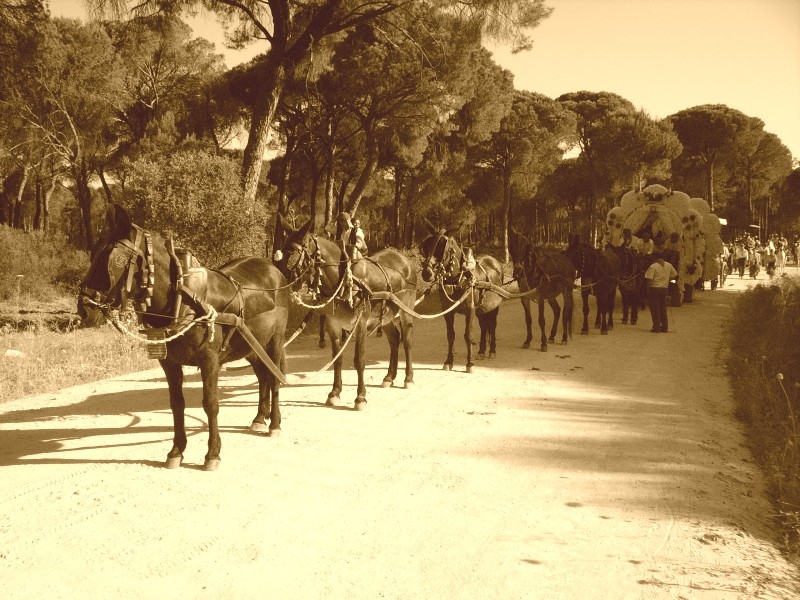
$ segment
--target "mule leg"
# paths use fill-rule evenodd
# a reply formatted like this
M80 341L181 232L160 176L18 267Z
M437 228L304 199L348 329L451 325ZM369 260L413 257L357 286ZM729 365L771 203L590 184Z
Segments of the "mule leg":
M277 380L267 368L259 360L254 360L251 364L259 382L259 399L257 415L253 420L249 428L251 432L260 432L269 431L269 435L278 435L280 430L280 425L281 419L278 404L278 387ZM266 421L268 414L270 419L269 429Z
M564 299L563 313L562 344L567 344L570 337L572 337L572 330L574 307L574 302L572 286L568 286L562 291Z
M480 331L479 342L479 348L477 356L478 361L486 358L486 352L488 332L488 323L486 314L483 314L477 317L477 319Z
M538 304L538 323L540 330L540 339L541 337L540 349L543 353L547 351L547 338L545 332L545 326L546 324L544 310L544 302L540 301Z
M318 323L319 329L318 348L326 348L326 338L325 340L326 331L325 320L326 318L324 313L319 315Z
M489 358L492 359L496 357L496 331L499 312L499 307L493 310L487 315L489 323Z
M589 290L587 289L581 291L581 294L583 306L582 308L583 312L583 322L581 330L581 334L586 335L589 333L588 318L590 310L589 307Z
M629 320L629 311L630 307L629 292L626 292L621 289L620 291L621 297L622 316L621 323L624 324L628 324Z
M388 371L382 382L381 387L391 387L397 375L399 358L399 348L401 335L394 324L391 323L384 326L387 340L389 344L390 350L389 366Z
M259 382L259 402L257 414L250 426L250 431L255 432L267 431L266 418L269 414L269 436L274 437L280 434L281 424L281 416L279 404L280 381L257 359L252 359L251 364ZM279 341L275 336L271 339L265 348L268 354L281 369L286 372L285 359L282 336Z
M414 386L414 376L412 356L413 336L413 320L410 315L401 314L399 318L399 322L398 326L400 330L401 340L404 349L405 359L405 373L404 388L408 389Z
M467 356L466 363L466 372L471 373L473 368L472 353L472 333L473 321L475 318L474 306L470 306L465 313L465 322L464 339L466 347Z
M553 321L548 341L552 343L555 339L559 322L561 310L560 306L555 298L548 299L548 304L550 305L553 315Z
M218 389L219 361L217 355L213 354L206 357L200 366L203 382L203 407L207 417L209 430L208 451L205 457L204 470L209 471L216 471L220 463L221 439L219 433L218 417L219 411Z
M526 297L521 299L526 327L526 338L522 346L523 349L528 349L532 340L532 321L530 303L530 299Z
M164 372L168 385L171 411L173 416L173 425L174 431L173 446L168 455L165 464L165 468L176 468L180 466L183 458L183 453L187 445L187 438L185 428L185 401L182 388L183 384L183 370L181 365L168 360L164 359L159 361Z
M366 390L364 373L366 364L366 353L365 349L366 341L366 325L367 321L366 317L362 317L355 326L354 355L354 367L357 373L357 395L354 404L355 410L362 410L366 404Z
M455 317L454 312L451 312L444 315L446 327L446 333L448 345L448 352L447 357L443 366L444 370L452 370L454 362L454 355L453 350L455 339L455 323L454 325Z
M327 397L326 406L335 406L340 397L342 389L342 358L340 355L334 362L333 366L334 372L334 379L332 388ZM343 332L341 329L330 324L330 320L326 320L326 328L331 345L331 353L332 358L340 352L343 342L342 338Z

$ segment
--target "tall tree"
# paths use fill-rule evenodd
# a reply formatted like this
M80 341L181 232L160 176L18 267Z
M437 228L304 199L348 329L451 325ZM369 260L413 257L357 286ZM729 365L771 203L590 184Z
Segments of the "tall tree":
M245 197L252 198L256 196L262 163L275 113L287 79L297 67L318 45L333 42L338 35L367 22L376 21L397 10L411 11L428 3L421 0L210 0L202 3L223 16L232 27L231 41L240 46L257 39L266 40L270 46L264 60L254 62L258 85L252 106L248 141L244 153L242 171ZM530 47L530 39L526 29L534 27L551 12L542 0L443 0L437 5L456 12L469 21L477 21L488 34L511 41L516 49ZM136 11L178 11L201 4L200 0L135 0ZM96 10L115 8L119 11L127 7L127 0L88 0ZM406 34L389 27L383 33L400 41Z
M706 182L705 196L713 213L715 209L714 178L716 165L722 154L734 141L738 133L749 126L749 117L739 111L722 104L702 105L682 110L668 117L683 147L683 152L677 159L699 164L704 170Z
M511 110L501 123L500 129L487 142L476 149L478 165L487 168L501 183L502 195L499 232L505 260L509 261L508 246L509 220L512 211L512 197L533 197L542 179L551 173L562 159L564 151L575 134L576 120L575 114L565 108L559 103L543 95L519 90L515 94Z
M613 174L619 159L619 148L609 140L613 135L613 128L608 126L621 116L634 114L635 108L631 102L614 93L602 92L579 91L562 95L556 99L577 115L577 142L580 149L578 164L586 169L590 188L587 211L588 219L588 233L591 244L597 240L598 199L610 193L615 178Z

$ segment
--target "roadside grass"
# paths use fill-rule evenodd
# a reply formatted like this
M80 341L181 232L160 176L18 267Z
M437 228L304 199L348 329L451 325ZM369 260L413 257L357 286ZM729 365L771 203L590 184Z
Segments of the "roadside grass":
M735 305L727 332L727 341L729 349L728 366L738 417L746 427L752 450L767 478L770 494L776 508L776 517L784 537L785 550L795 560L800 559L800 353L797 348L800 337L800 278L781 277L772 285L759 285L742 294Z
M156 362L147 358L146 352L139 343L122 335L108 325L94 329L81 329L65 333L42 328L18 332L6 327L4 333L0 333L0 403L36 394L55 391L62 388L156 367Z

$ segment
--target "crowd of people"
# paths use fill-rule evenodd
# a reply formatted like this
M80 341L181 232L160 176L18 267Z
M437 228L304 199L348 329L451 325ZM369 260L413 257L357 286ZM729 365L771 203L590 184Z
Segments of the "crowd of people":
M774 234L763 242L751 235L746 233L723 246L721 258L728 274L738 273L740 278L744 278L746 272L749 277L755 279L763 268L770 278L777 274L782 274L791 254L796 258L800 249L800 239L795 245L793 250L785 237Z

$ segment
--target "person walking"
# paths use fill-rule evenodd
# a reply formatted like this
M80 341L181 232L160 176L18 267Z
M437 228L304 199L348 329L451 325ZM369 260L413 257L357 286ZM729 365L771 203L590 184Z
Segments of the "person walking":
M736 244L735 249L735 258L737 271L739 272L740 278L743 278L745 271L746 262L748 257L748 252L743 242L740 241Z
M670 280L679 276L673 265L665 260L662 252L658 252L653 255L657 259L648 267L644 274L647 290L648 302L652 320L651 333L668 333L667 298L667 292Z

